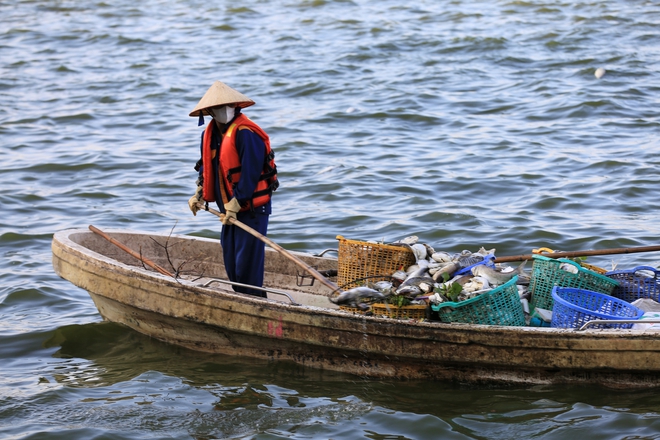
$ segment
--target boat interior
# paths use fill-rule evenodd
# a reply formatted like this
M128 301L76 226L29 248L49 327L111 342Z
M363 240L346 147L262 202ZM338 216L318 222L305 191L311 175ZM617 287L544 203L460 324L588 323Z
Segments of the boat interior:
M139 256L154 263L179 278L193 282L197 285L224 291L234 291L225 271L221 245L219 239L181 235L151 235L125 231L110 230L105 232L111 237L132 250ZM267 292L269 300L334 309L338 307L327 298L334 293L326 286L314 279L309 273L282 254L266 246L265 276L263 289ZM155 271L150 266L101 236L90 231L82 231L70 234L68 238L75 243L107 258L128 266L139 267L149 271ZM329 255L317 256L301 252L287 251L334 282L337 271L337 258L326 250Z

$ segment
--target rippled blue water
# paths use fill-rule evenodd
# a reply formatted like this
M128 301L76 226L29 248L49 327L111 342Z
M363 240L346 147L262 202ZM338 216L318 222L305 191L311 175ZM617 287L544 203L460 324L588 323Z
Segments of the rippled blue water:
M51 266L50 241L54 231L86 225L216 236L221 226L212 215L190 216L186 202L193 190L200 129L188 113L215 79L225 82L258 102L245 112L271 134L282 184L275 197L269 237L288 249L317 251L336 246L335 237L393 240L414 234L437 249L452 251L496 247L498 255L527 253L536 246L575 250L659 244L656 183L659 175L660 5L650 0L606 1L435 1L291 0L231 2L145 0L140 2L23 1L0 1L0 342L0 437L33 439L242 438L502 439L519 438L660 438L660 403L656 393L574 387L478 388L457 385L368 381L289 365L195 354L155 342L113 324L103 323L87 293L56 277ZM603 266L660 265L659 254L596 257L590 262ZM607 70L602 78L593 75L600 66Z

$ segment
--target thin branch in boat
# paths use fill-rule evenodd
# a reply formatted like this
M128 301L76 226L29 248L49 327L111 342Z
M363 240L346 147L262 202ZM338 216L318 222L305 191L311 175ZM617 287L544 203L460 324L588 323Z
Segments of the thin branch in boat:
M163 248L165 251L166 258L168 262L170 265L171 269L175 271L175 277L179 276L178 275L178 271L175 267L171 260L168 248L169 246L169 241L174 230L178 222L178 221L179 220L175 221L175 225L171 228L170 232L167 237L164 245L160 243L152 237L150 237L151 240L159 246Z
M150 270L145 266L143 255L142 252L142 248L140 245L139 250L139 254L140 258L139 259L142 265L142 268L146 270Z
M175 266L170 255L170 247L177 245L170 243L170 239L177 225L176 221L170 232L165 240L165 244L160 242L153 237L149 237L156 245L164 249L165 253L165 257L170 266L170 268L174 273L174 278L176 279L181 278L182 275L195 275L195 265L198 259L202 259L203 256L200 253L199 258L195 258L192 260L193 264L193 268L184 272L183 268L191 262L187 260L180 263L178 267ZM205 276L204 272L202 272L202 275L195 279L204 278Z

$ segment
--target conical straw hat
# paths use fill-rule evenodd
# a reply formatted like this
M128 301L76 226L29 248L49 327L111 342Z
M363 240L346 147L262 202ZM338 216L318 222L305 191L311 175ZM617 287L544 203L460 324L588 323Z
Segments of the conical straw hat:
M215 81L211 87L207 91L190 114L188 115L192 117L203 115L209 115L208 110L210 108L227 104L235 104L239 107L244 108L255 104L255 102L249 98L223 83L219 81Z

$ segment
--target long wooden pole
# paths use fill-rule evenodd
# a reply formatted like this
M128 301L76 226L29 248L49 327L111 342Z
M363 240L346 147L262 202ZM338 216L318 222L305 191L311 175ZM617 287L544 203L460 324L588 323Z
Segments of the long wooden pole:
M321 274L315 269L268 238L254 229L236 219L230 218L230 223L244 230L257 238L299 266L306 271L316 279L329 288L334 292L342 292L340 288ZM223 219L225 215L212 208L207 207L202 203L197 203L197 206L201 209L209 212Z
M165 269L143 256L129 248L117 240L111 237L99 229L90 224L89 228L90 230L104 238L116 246L125 251L134 257L151 267L157 271L162 274L170 277L175 278L174 274L171 273Z
M605 255L624 254L648 252L660 251L660 246L645 246L641 247L616 248L597 250L571 251L563 252L542 253L497 257L493 262L511 262L529 260L533 258L533 255L542 255L551 258L569 258L585 256L598 256Z

